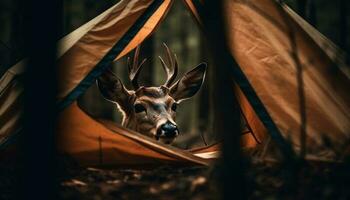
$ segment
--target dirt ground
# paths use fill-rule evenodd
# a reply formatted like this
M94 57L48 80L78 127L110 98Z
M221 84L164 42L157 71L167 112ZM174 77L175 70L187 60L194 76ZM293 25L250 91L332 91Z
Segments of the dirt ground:
M164 166L149 170L118 169L120 170L103 170L92 168L87 168L80 171L62 182L60 194L63 199L106 199L162 199L166 200L179 199L206 199L206 195L208 195L209 187L207 175L207 169L202 167L174 168L168 166Z
M220 199L220 195L215 176L216 172L216 167L183 167L161 166L154 168L145 170L137 169L108 169L84 168L70 165L63 170L59 178L60 182L59 193L60 199L85 199L89 200L130 199L162 199L166 200L179 199L192 199L196 200L209 199ZM345 163L341 164L327 163L304 163L292 174L290 166L264 162L252 162L246 169L246 184L248 199L345 199L350 199L350 165ZM13 167L0 165L0 199L13 199L14 183L17 181L13 178L16 172Z

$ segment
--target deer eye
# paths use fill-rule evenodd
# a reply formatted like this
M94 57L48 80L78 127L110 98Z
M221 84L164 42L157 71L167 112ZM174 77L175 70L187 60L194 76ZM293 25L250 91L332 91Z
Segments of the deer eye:
M172 110L175 111L176 111L177 107L177 103L173 103L171 107Z
M146 108L141 104L135 104L134 107L135 112L138 113L146 111Z

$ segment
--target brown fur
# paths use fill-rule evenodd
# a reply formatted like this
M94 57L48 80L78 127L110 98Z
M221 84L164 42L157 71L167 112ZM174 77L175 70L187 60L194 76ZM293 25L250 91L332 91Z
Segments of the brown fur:
M205 76L206 66L204 62L184 75L183 77L173 84L172 83L175 79L177 71L177 61L168 61L175 64L171 67L166 66L162 59L162 64L166 69L168 78L166 83L159 87L140 87L137 81L138 74L141 67L136 64L128 64L130 72L129 77L135 89L136 90L128 90L122 83L111 71L107 71L98 78L97 83L102 95L108 100L114 103L116 103L119 109L123 114L122 126L123 126L157 139L160 138L157 134L162 126L169 123L176 127L177 127L176 123L175 123L176 111L175 107L183 100L192 97L200 88L203 82ZM162 142L169 143L173 141L174 137L169 138L161 137ZM137 60L139 48L136 51L134 60ZM170 50L166 47L169 54L170 54ZM141 65L146 61L144 60Z

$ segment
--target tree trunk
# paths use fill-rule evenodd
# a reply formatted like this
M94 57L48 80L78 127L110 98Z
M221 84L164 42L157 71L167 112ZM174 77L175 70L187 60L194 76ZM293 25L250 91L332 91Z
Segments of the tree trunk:
M347 8L348 0L340 0L339 9L339 23L340 43L340 47L345 51L349 50L348 49L347 42L348 33L347 32Z
M223 13L222 13L225 0L219 1L208 1L205 1L205 3L203 18L204 29L207 30L208 41L210 42L210 48L214 58L215 70L213 70L213 96L214 118L214 129L222 138L222 153L221 158L218 162L219 184L218 188L222 191L224 199L246 199L246 186L244 178L244 164L240 150L241 120L238 103L233 88L233 69L238 67L238 65L230 54L228 50L226 38L226 31L224 21Z
M307 0L297 0L297 7L299 15L303 18L306 19L306 14Z
M154 86L154 68L153 64L154 44L154 38L153 36L149 36L141 45L141 49L140 51L139 62L140 62L145 58L147 58L147 60L144 64L141 70L142 70L141 74L140 75L140 79L139 81L141 85L148 86Z
M315 0L309 0L308 2L307 9L308 13L307 11L307 19L309 23L315 27L317 27L317 9L316 5Z
M206 76L200 93L200 97L198 107L198 129L202 137L202 138L206 144L209 144L208 138L213 139L207 134L210 127L208 126L209 122L209 114L210 110L209 93L209 83L211 82L210 69L208 68L212 68L209 63ZM200 43L200 47L199 58L202 60L208 60L209 56L206 50L207 45L205 44L205 40L201 34Z
M19 176L18 199L27 199L31 197L38 200L51 199L58 199L58 188L56 150L55 141L56 111L56 76L55 72L56 68L56 40L61 34L61 12L62 7L61 2L57 0L47 1L21 1L22 11L24 22L25 51L28 58L26 69L24 76L24 110L23 131L20 136L19 152L22 163L19 165L22 171Z

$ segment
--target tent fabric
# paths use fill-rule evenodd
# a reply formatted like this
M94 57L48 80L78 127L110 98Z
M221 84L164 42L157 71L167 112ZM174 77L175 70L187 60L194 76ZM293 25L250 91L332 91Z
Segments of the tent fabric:
M22 75L25 71L25 67L26 59L23 59L17 63L9 68L3 75L0 79L0 119L0 150L8 146L6 145L12 142L10 141L14 141L21 129L21 124L20 120L21 118L22 106L23 86L21 80ZM57 55L58 59L68 50L85 34L96 24L102 19L118 5L117 4L77 29L64 37L58 41L58 46L59 46Z
M236 85L236 96L241 109L241 112L244 118L243 120L245 121L247 128L248 126L251 133L247 135L241 137L254 137L254 139L251 138L246 140L245 145L245 146L250 147L254 147L258 144L261 144L268 136L268 131L265 126L259 118L253 108L251 104L250 104L240 88Z
M58 142L57 146L60 153L71 155L76 161L82 165L91 166L125 166L167 164L186 164L209 165L210 160L199 157L187 151L182 150L157 142L153 139L142 135L109 122L98 122L90 117L79 108L75 102L60 113L59 121L57 127ZM205 153L202 151L196 151L199 153Z
M145 39L152 31L171 5L172 1L168 0L162 1L144 0L140 1L130 0L123 0L101 14L80 27L63 38L58 43L58 65L57 69L60 88L57 100L62 107L71 103L75 99L66 99L66 102L62 102L63 97L62 93L66 94L80 82L96 64L96 62L104 56L102 52L106 52L110 48L120 39L124 39L124 43L128 43L125 48L119 49L120 53L117 57L118 59L129 52ZM21 110L19 106L13 107L14 102L19 102L18 98L20 98L24 87L18 78L23 74L25 65L25 58L6 71L0 80L0 99L4 102L1 106L0 114L1 120L7 126L0 129L0 146L5 147L2 144L8 143L8 137L12 130L21 130L19 122L14 123L14 118L9 118L3 113L11 111L16 116L20 116ZM129 35L123 38L123 33L127 32L140 15L154 2L158 7L151 16L147 15L148 19L142 26L134 30L136 35ZM68 57L72 57L73 52L76 59L69 60ZM16 84L16 87L10 87L9 84ZM17 95L10 95L11 99L9 99L9 93L14 93ZM70 85L71 87L67 89L64 85ZM111 62L116 57L112 57ZM88 88L88 83L84 85ZM84 92L83 88L80 92ZM2 100L6 97L6 101ZM98 37L100 40L96 41Z
M239 86L238 93L239 99L246 98L257 115L248 120L249 122L256 121L262 122L271 136L285 147L287 140L291 140L294 150L298 151L300 147L300 128L302 124L300 120L300 103L297 76L299 66L302 70L304 83L306 111L307 152L314 155L330 157L336 156L328 149L324 149L324 138L329 139L334 145L345 146L349 140L350 116L349 99L350 95L346 86L350 84L348 73L345 69L349 69L336 55L342 55L338 48L293 12L286 6L282 6L273 0L251 1L235 1L226 1L225 10L225 16L228 29L228 45L233 56L240 66L233 75ZM199 15L205 15L201 8L201 2L197 0L186 0L189 8L197 10L195 17ZM243 110L243 115L249 110Z
M128 129L121 127L115 123L108 121L99 121L94 119L87 114L74 102L60 113L57 128L57 146L60 153L72 156L80 165L105 167L108 166L126 166L167 164L189 165L209 165L213 159L218 159L220 148L220 143L193 149L184 150L157 142L153 139ZM257 144L249 133L241 138L241 143L243 147L248 148L253 147Z
M336 65L347 77L349 80L350 78L350 69L347 65L345 59L345 52L343 51L330 40L319 32L313 26L309 24L290 8L288 6L284 5L283 4L283 9L288 13L291 18L293 18L294 22L298 24L307 34L327 55Z
M285 5L281 6L272 0L265 0L257 2L236 0L226 2L225 9L225 16L228 29L228 45L234 58L240 65L233 75L239 86L237 90L238 96L242 109L243 115L253 114L247 121L254 127L258 122L257 135L263 137L268 132L278 143L282 143L282 148L289 145L285 141L290 139L295 150L300 150L300 128L302 124L300 120L300 108L297 77L297 67L301 68L303 75L306 104L306 110L307 152L313 155L329 157L335 157L334 153L324 146L324 138L330 139L334 146L343 147L348 143L350 134L349 95L346 85L350 85L348 69L338 55L342 55L340 50L326 38ZM185 0L197 20L205 14L200 0ZM250 107L246 108L241 105L247 101ZM263 131L266 126L267 131Z
M105 69L107 69L115 58L120 58L124 54L134 48L148 36L158 23L167 10L170 5L171 1L149 0L131 0L127 1L123 0L116 7L80 39L58 60L58 80L60 80L58 87L58 108L62 109L71 103L86 90Z
M243 118L242 120L245 121L247 127L249 127L248 133L241 136L241 143L243 147L247 147L252 148L259 144L268 137L267 130L264 125L258 117L255 112L250 103L247 99L238 85L235 85L234 90L237 96ZM184 0L185 4L190 11L193 16L198 23L198 24L203 30L205 32L201 18L206 16L203 8L202 1L196 0Z
M325 147L323 139L327 138L336 146L343 146L350 139L350 94L347 87L350 85L350 81L326 54L317 45L300 25L274 1L267 0L253 2L249 1L227 1L225 9L228 31L229 48L238 63L240 68L281 134L286 139L290 139L295 150L300 150L300 129L302 125L300 114L300 96L298 88L299 84L297 77L299 69L302 73L303 87L305 96L306 138L307 152L314 155L325 156L333 156L331 151ZM265 124L270 131L269 126Z
M25 65L26 59L23 59L17 63L13 66L9 68L1 78L0 81L0 100L1 104L0 111L1 124L0 133L0 149L4 148L14 140L20 131L21 127L20 118L22 109L21 104L21 100L23 93L23 86L20 78L25 71ZM58 41L58 46L60 47L58 50L58 59L70 48L85 34L96 24L108 14L112 10L117 6L115 5L101 14L80 27L75 30Z
M15 75L7 72L4 77L5 77L1 83L7 82L6 87L0 89L0 119L1 117L0 124L0 150L7 146L18 134L21 129L22 112L23 104L22 100L23 92L23 88L20 82L16 81L8 81Z
M233 85L233 91L237 91L242 113L250 131L242 136L242 146L253 147L264 142L271 136L279 146L287 147L289 138L295 150L300 149L300 101L298 92L297 69L301 69L304 83L306 106L307 153L315 157L334 157L331 151L322 145L323 137L328 137L335 146L342 146L344 141L349 140L350 120L350 95L347 91L349 80L343 71L334 66L340 62L330 52L334 52L337 48L323 50L321 43L332 44L322 37L320 33L306 25L304 21L272 0L250 1L227 1L224 11L228 30L227 36L230 52L240 66L234 69L233 76L238 85ZM57 98L58 106L61 110L57 127L59 151L74 157L80 164L99 166L150 165L163 163L207 165L218 156L219 144L195 150L186 151L160 144L133 131L105 122L96 121L81 110L76 103L76 99L112 61L121 57L133 49L154 31L172 5L173 0L123 0L117 4L64 38L60 42L61 49L58 60L58 68L59 92ZM14 106L20 100L22 88L19 78L24 69L14 66L0 79L0 102L5 102L0 109L0 117L6 127L0 129L0 142L7 141L13 130L20 128L18 117L22 108ZM204 13L199 0L183 0L200 25Z

